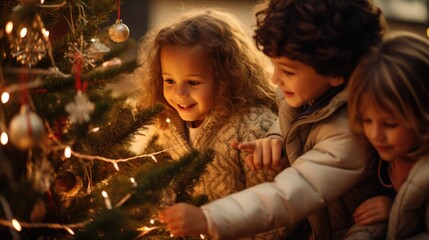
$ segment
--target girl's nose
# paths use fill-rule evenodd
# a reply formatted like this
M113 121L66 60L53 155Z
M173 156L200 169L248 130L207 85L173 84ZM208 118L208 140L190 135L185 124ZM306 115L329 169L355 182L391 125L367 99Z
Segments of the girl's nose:
M382 128L377 124L373 124L373 126L371 128L371 133L370 137L374 140L383 140L384 136L384 134Z
M181 97L186 96L190 95L189 94L188 90L185 84L178 84L177 86L176 84L175 93L176 95Z

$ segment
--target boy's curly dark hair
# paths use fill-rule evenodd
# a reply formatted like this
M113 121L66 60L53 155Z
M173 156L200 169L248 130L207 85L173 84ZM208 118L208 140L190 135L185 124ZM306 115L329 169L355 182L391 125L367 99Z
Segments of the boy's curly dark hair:
M384 20L381 14L381 10L373 5L367 0L272 0L264 4L264 8L256 13L257 21L257 27L254 37L260 49L267 55L271 57L279 57L284 56L293 60L299 61L314 68L320 74L328 76L342 76L347 80L358 61L371 47L381 41L384 31Z

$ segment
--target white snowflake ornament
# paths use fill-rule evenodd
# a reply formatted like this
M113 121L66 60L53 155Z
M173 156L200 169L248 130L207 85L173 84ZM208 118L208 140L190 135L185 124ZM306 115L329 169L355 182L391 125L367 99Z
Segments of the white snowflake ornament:
M88 122L90 119L90 114L94 111L95 107L95 104L89 101L86 95L84 94L80 91L78 91L76 97L75 95L74 101L66 105L65 109L69 114L69 119L72 124L78 123L80 124L84 122Z

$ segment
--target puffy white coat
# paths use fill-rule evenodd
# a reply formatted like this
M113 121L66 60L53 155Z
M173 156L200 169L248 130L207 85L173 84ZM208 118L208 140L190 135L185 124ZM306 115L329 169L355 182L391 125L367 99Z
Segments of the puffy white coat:
M280 99L280 105L279 118L270 131L271 137L282 137L287 158L290 166L277 175L273 182L264 183L215 201L201 207L208 223L209 233L214 239L233 239L282 226L292 227L295 223L308 217L313 231L311 239L340 239L353 223L352 214L357 206L364 200L375 195L379 187L374 172L368 164L373 152L364 138L353 133L349 127L346 108L347 94L343 91L335 96L328 105L306 116L298 117L301 110L289 107L284 99Z

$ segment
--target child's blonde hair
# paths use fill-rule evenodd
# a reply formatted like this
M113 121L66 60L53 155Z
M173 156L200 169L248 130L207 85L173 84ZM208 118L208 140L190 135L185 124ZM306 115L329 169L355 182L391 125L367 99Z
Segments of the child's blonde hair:
M369 97L378 109L389 112L397 117L415 131L416 135L420 138L418 148L413 150L409 155L417 157L427 153L429 149L429 78L429 42L425 39L415 34L403 32L397 32L385 38L381 45L373 48L371 52L357 67L352 75L349 85L349 116L351 125L354 130L358 132L363 132L360 111L363 97Z
M176 21L165 27L151 31L142 39L139 50L141 67L137 73L139 78L143 79L142 84L144 95L141 100L146 105L161 103L165 106L167 111L174 111L163 96L163 84L160 61L160 52L163 47L172 45L189 46L200 45L212 58L214 64L213 68L216 84L215 94L216 98L214 111L222 116L256 105L266 105L274 111L277 110L275 99L274 87L269 83L270 69L268 60L254 45L250 36L246 35L240 22L231 14L215 9L201 9L192 11L188 11Z

